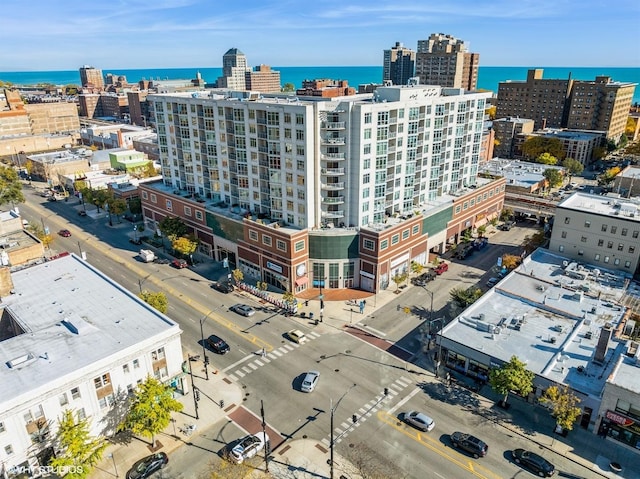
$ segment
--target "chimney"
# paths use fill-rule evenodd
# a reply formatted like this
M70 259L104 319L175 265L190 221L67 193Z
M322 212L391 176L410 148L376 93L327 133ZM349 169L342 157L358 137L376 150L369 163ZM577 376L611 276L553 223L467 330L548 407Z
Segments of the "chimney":
M606 323L604 327L601 330L600 334L594 355L593 362L601 364L604 362L608 348L608 344L613 332L612 324Z

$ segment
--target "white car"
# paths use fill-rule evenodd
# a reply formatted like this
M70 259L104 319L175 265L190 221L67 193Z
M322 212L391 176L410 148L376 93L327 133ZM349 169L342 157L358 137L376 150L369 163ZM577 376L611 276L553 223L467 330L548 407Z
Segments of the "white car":
M434 420L425 414L420 412L414 411L410 411L404 415L405 422L417 429L427 432L431 431L435 426Z
M308 393L312 392L315 388L319 380L320 372L316 371L310 371L306 373L301 386L301 391Z
M302 331L298 330L292 330L287 333L288 338L292 341L299 344L303 342L307 339L305 334Z
M241 439L236 446L233 447L228 456L231 461L237 464L239 464L248 459L252 458L265 448L266 445L267 449L267 453L269 453L269 436L265 433L259 432L256 434L247 436Z

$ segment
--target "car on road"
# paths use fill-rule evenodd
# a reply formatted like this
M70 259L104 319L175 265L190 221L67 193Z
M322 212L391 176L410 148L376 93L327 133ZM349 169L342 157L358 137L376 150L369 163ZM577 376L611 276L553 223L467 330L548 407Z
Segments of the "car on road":
M500 280L500 278L496 277L492 277L486 282L486 286L490 288L494 287Z
M316 371L308 371L302 381L301 390L303 392L309 393L314 390L319 380L320 372Z
M183 259L174 259L172 262L172 264L175 268L180 269L188 267L188 263Z
M457 431L450 435L451 444L456 448L461 449L469 453L475 458L483 457L487 454L488 448L487 444L480 439L472 435Z
M305 341L306 341L306 336L302 331L295 329L291 330L287 333L287 337L292 341L299 344Z
M442 261L434 270L434 272L438 275L440 275L448 270L449 267L447 263L443 262Z
M541 477L552 477L555 473L555 466L538 454L519 448L512 451L512 456L515 463L520 464L524 466L534 473L539 475Z
M239 441L229 452L228 456L231 461L237 464L241 463L248 459L252 458L266 447L269 453L269 437L266 433L258 432L258 434L246 436Z
M248 317L252 316L255 314L255 310L251 307L247 305L243 304L238 304L231 306L229 309L234 312L243 316Z
M54 196L47 196L47 201L53 202L57 201L56 197Z
M160 452L146 457L136 462L131 469L127 472L126 477L128 479L145 479L149 477L157 471L165 467L168 463L168 457L166 453Z
M216 281L211 284L212 288L222 293L227 294L233 292L234 289L232 284L230 282L226 281L222 282L218 281Z
M507 221L497 227L501 230L504 231L509 231L514 225L515 227L515 222L513 221Z
M223 339L216 335L210 335L206 341L207 346L217 354L225 354L230 351L230 347Z
M79 212L78 210L78 215L83 216L87 216L87 215L86 211L82 210L80 210Z
M420 412L415 411L411 411L404 414L404 421L408 424L412 426L417 429L427 432L431 431L435 426L434 420L425 414Z
M71 237L72 235L70 231L66 229L61 229L63 230L58 231L58 234L63 237Z
M419 286L424 286L429 282L435 279L437 275L436 274L432 269L429 269L429 270L412 279L411 281L414 285Z

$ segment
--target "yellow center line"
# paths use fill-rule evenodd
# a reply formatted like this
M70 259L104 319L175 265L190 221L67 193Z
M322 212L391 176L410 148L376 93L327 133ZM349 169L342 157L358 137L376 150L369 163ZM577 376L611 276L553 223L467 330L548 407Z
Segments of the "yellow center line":
M418 432L400 422L398 418L384 411L378 411L377 416L378 420L392 427L406 436L421 444L450 462L469 472L480 479L498 479L502 478L492 471L472 461L465 462L459 458L449 454L448 451L455 451L452 449L443 449L440 442Z

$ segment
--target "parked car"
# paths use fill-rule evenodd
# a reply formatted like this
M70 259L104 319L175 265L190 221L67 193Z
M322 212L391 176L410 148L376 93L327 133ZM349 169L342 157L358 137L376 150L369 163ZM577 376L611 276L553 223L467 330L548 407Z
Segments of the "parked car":
M172 264L175 268L180 269L188 267L188 263L183 259L174 259L172 262Z
M232 305L229 309L234 312L243 316L248 317L252 316L255 314L255 310L251 307L247 305L241 304Z
M475 458L483 457L487 454L488 448L487 444L483 441L476 437L462 432L457 431L452 433L450 437L452 445L469 453Z
M496 277L492 277L486 282L486 286L490 288L494 287L500 280L500 278Z
M225 354L230 351L230 347L223 339L218 336L214 335L210 335L206 341L207 346L217 354Z
M85 210L80 210L79 212L78 210L78 215L83 216L87 216L87 214Z
M434 272L438 275L440 275L448 270L449 267L447 263L443 262L442 261L434 270Z
M509 231L515 224L515 222L513 221L507 221L497 227L501 230L504 231Z
M298 330L292 330L287 333L287 337L292 341L296 343L301 343L305 341L306 341L306 336L302 331Z
M425 414L420 412L415 411L411 411L404 414L404 421L408 424L420 430L427 432L432 430L435 426L434 420Z
M211 284L211 287L216 290L222 293L227 294L231 292L233 292L234 289L232 284L227 281L221 282L216 281Z
M63 237L71 237L72 235L70 231L66 229L63 229L59 231L58 234Z
M157 471L165 467L168 463L168 456L163 451L146 457L136 462L131 469L127 472L126 477L128 479L145 479L149 477Z
M313 391L315 388L319 379L320 372L316 371L310 371L306 373L301 386L301 391L309 393Z
M541 477L552 477L555 473L555 466L538 454L519 448L512 451L512 456L515 463L521 464Z
M435 279L437 275L436 274L433 269L429 269L428 271L423 273L416 277L411 280L412 283L417 286L423 286L427 284L429 282Z
M261 451L266 447L269 453L269 437L266 433L260 432L254 435L250 435L243 438L239 441L237 445L232 448L228 455L229 459L237 464L239 464L250 458L254 457L257 453Z

